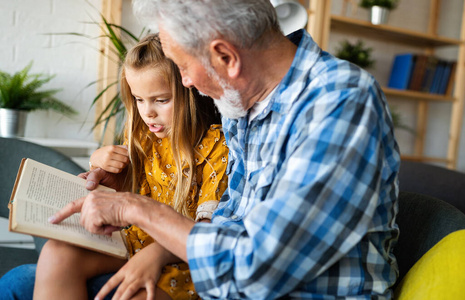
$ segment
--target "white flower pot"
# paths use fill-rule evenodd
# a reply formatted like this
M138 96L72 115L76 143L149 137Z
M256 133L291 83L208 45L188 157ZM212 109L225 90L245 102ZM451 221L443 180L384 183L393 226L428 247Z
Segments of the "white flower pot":
M18 110L10 109L0 108L0 137L5 137L9 138L14 137L23 137L24 135L27 116L27 111Z
M384 7L376 6L372 6L370 12L370 19L372 24L376 24L377 25L382 24L386 24L387 23L390 10Z

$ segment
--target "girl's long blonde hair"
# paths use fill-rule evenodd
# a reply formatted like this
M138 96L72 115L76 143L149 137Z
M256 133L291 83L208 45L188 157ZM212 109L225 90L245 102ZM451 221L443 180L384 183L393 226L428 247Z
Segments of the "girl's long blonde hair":
M164 56L158 35L150 34L144 38L136 45L128 51L121 72L121 96L127 112L125 128L125 133L128 143L128 147L131 166L128 170L127 178L132 192L137 192L141 185L145 171L144 162L150 153L153 144L157 138L154 133L150 132L138 112L137 106L125 76L125 69L140 70L148 67L158 69L164 78L166 83L171 87L174 104L172 124L169 134L173 156L175 161L177 172L173 182L176 186L173 202L173 208L184 216L191 217L188 211L187 200L195 174L195 148L211 125L220 123L220 118L211 98L199 96L197 92L183 86L180 73L176 65Z

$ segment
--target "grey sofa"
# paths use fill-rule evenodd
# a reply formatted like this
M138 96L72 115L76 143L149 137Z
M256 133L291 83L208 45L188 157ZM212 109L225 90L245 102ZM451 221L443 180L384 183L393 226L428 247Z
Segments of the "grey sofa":
M0 216L6 218L9 216L9 210L7 206L11 193L19 166L22 158L30 158L76 175L85 171L80 166L75 163L68 157L50 148L41 146L36 144L17 139L9 138L0 138L0 176L1 180L0 189ZM39 238L34 238L36 250L6 247L0 246L0 277L10 269L19 265L37 262L38 254L43 245L46 240Z
M397 245L394 249L399 268L399 275L398 284L414 264L430 249L445 236L457 230L465 229L465 174L460 172L429 164L409 161L402 161L399 176L399 213L396 221L400 230L400 234Z
M462 201L465 194L465 174L443 168L421 163L402 162L399 176L400 184L398 224L401 232L397 245L394 249L399 265L400 275L399 282L416 261L442 238L453 231L465 228L465 202ZM2 180L0 187L0 216L8 217L7 205L21 158L28 157L74 174L78 174L85 171L67 157L51 149L16 139L0 138L0 173ZM37 262L38 254L44 242L43 239L35 238L36 250L16 249L0 247L0 277L13 267L23 264Z
M399 187L401 191L405 191L423 194L440 199L454 206L464 213L465 213L465 173L460 172L429 164L409 161L403 161L401 165L399 176Z

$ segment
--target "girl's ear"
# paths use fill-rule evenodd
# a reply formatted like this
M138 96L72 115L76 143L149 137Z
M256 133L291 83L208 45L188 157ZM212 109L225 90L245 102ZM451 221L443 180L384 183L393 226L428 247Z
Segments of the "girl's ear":
M235 46L230 43L221 39L213 40L210 44L210 50L212 62L216 70L218 67L222 72L226 72L229 77L233 79L237 78L240 74L241 68L241 58L239 52Z

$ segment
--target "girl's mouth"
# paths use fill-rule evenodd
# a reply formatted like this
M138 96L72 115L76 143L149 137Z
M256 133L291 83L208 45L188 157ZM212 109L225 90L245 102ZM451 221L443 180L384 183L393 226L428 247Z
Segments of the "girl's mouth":
M148 127L149 125L149 130L154 133L156 133L160 132L164 130L164 126L155 124L149 124Z

